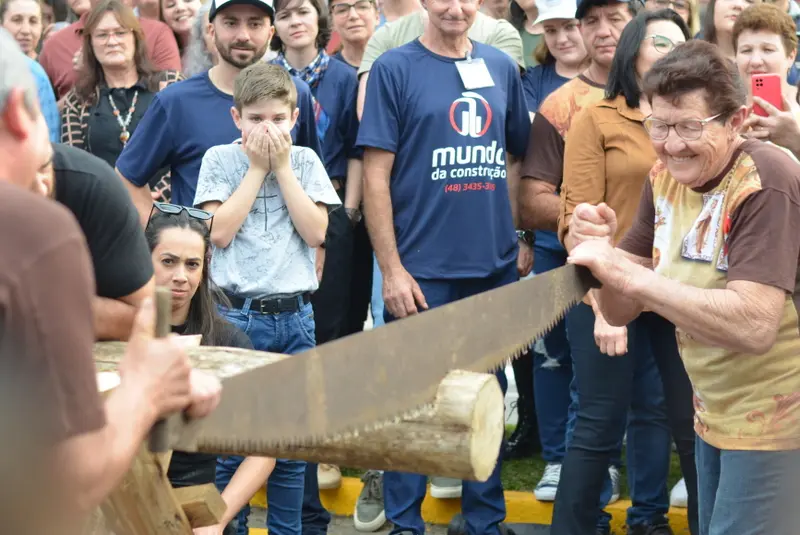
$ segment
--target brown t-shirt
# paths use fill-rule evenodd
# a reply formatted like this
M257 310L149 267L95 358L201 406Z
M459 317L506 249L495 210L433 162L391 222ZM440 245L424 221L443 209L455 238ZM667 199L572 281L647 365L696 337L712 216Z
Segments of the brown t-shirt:
M643 123L645 117L639 109L633 109L628 106L623 95L611 100L604 99L585 108L573 118L569 137L566 141L564 156L564 176L561 188L561 204L558 233L559 239L563 244L575 206L581 203L598 204L605 201L616 213L618 225L614 243L618 242L632 224L638 206L642 188L657 157Z
M701 438L715 447L725 449L777 450L800 448L800 330L798 318L800 297L800 165L777 146L752 140L743 142L724 172L698 191L675 182L663 162L657 162L644 186L638 213L630 230L619 244L620 249L641 257L651 258L656 272L668 278L702 289L724 289L730 280L750 281L783 289L787 295L776 343L763 355L743 354L704 344L678 329L677 334L680 351L695 391L695 430Z
M541 105L533 120L525 157L521 166L521 177L539 179L560 187L563 174L565 140L573 119L582 109L604 98L604 87L593 82L581 74L557 89L547 97Z
M0 308L0 373L8 379L7 371L13 371L16 384L2 383L25 394L20 404L35 402L37 406L27 405L27 410L43 410L41 426L38 431L47 435L43 439L53 443L102 428L105 424L105 414L98 390L93 359L94 334L91 301L94 289L92 266L84 237L74 217L62 205L7 183L0 182Z
M46 41L38 60L48 75L54 87L57 99L61 99L74 85L76 78L76 73L73 63L74 54L82 47L84 25L86 14L76 22L59 31ZM160 21L140 17L139 22L145 38L148 57L158 71L180 71L182 67L180 55L174 34L166 24Z

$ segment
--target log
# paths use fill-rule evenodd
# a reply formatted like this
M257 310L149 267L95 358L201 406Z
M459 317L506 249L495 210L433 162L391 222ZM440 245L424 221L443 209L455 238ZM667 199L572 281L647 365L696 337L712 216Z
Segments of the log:
M210 453L247 455L251 454L334 464L353 468L390 470L486 482L495 467L504 433L504 407L502 391L494 375L453 370L442 382L432 403L411 417L351 436L325 440L316 446L294 446L276 447L267 451L230 451ZM195 367L213 374L222 380L224 397L224 379L290 356L250 350L206 346L186 349ZM125 344L120 342L102 342L95 346L95 360L98 371L113 371L124 354Z
M221 523L227 506L213 482L208 484L173 489L173 493L187 517L192 528L211 526Z
M94 535L106 534L123 535L192 535L192 527L202 527L191 524L173 491L172 487L167 477L167 471L171 453L152 454L143 443L123 480L104 501L99 508L100 512L93 515L84 532ZM119 377L114 374L105 372L97 375L98 390L107 396L119 382ZM214 525L214 521L203 525Z

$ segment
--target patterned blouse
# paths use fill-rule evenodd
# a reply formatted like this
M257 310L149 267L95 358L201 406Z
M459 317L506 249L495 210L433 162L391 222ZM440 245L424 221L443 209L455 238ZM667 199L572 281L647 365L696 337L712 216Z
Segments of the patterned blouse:
M73 88L65 97L65 101L61 114L61 142L84 150L91 151L89 130L89 126L92 121L92 114L97 104L93 102L82 100ZM151 185L154 200L168 202L170 198L169 172L167 168ZM170 84L184 79L183 75L176 71L162 71L158 76L159 84L162 89ZM96 90L97 102L101 91L99 86ZM141 114L146 110L142 109Z

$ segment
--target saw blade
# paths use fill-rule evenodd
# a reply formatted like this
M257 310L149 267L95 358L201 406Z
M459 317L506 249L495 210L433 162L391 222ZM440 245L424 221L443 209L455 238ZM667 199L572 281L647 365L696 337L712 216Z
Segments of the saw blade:
M255 454L293 445L313 445L324 440L373 429L411 415L433 402L440 382L453 369L490 373L504 366L508 359L517 357L537 339L549 331L597 283L586 268L569 265L563 267L360 333L348 336L282 360L226 379L220 404L209 417L186 423L172 417L169 427L172 449L216 453L245 452Z

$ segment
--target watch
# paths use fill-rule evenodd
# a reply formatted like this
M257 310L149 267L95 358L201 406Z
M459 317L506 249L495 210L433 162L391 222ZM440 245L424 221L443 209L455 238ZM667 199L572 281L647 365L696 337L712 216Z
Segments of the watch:
M351 221L353 225L357 224L361 221L362 217L362 213L360 209L356 208L346 208L345 211L348 217Z
M533 247L535 242L535 235L533 231L529 230L518 230L516 231L518 239L526 243L529 247Z

